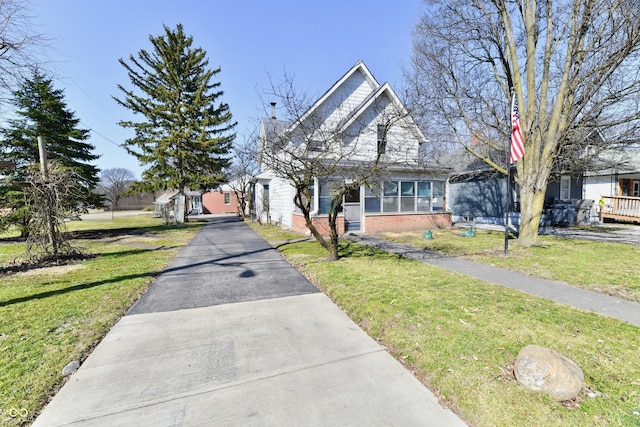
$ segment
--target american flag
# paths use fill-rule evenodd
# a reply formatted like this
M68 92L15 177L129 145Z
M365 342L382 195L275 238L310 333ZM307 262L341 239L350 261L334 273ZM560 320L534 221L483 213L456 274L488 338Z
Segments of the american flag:
M510 158L510 164L515 162L519 159L523 157L525 153L524 147L523 138L520 126L520 118L517 103L514 92L512 100L512 107L511 116L512 120Z

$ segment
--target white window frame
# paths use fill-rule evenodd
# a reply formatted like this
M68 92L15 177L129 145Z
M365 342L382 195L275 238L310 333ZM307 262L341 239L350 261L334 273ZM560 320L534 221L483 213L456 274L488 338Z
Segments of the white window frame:
M562 175L560 181L560 200L570 200L571 198L571 177L568 175Z
M377 151L378 155L382 155L386 154L387 148L387 127L383 124L377 124Z

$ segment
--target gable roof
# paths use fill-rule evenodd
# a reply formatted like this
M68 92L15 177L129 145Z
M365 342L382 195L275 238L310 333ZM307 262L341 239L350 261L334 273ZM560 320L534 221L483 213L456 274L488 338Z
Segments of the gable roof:
M374 92L381 87L380 85L368 68L366 66L362 60L360 60L338 80L317 100L308 108L308 110L287 130L292 131L309 117L317 110L334 94L356 73L360 72L363 76L366 82L370 85L372 92Z
M366 66L362 60L360 60L349 70L324 93L309 109L301 119L302 120L321 105L333 94L353 75L357 72L362 73L365 79L370 85L372 90L374 90L380 87L380 85L368 68Z
M402 102L388 82L386 82L368 95L368 97L363 100L361 104L354 109L351 113L342 120L339 126L340 131L346 129L359 119L366 111L371 106L384 95L388 96L393 104L400 109L401 116L410 119L415 136L419 143L423 143L428 141L418 125L415 122Z
M640 144L631 144L623 150L619 149L610 149L600 153L596 161L594 170L586 171L585 175L590 176L602 175L629 174L640 173Z
M493 171L494 169L477 156L473 154L466 148L461 147L453 151L445 154L438 159L438 163L446 167L452 168L453 176L458 176L471 175ZM505 153L496 149L483 144L474 148L483 155L488 157L493 161L499 164L506 161Z
M356 73L361 73L371 89L366 98L348 114L339 121L338 126L338 130L344 130L350 126L362 116L364 115L368 108L375 104L375 102L384 96L388 96L392 103L399 108L403 116L409 119L414 130L415 136L419 143L427 142L428 140L408 112L404 104L397 95L388 82L381 85L375 78L363 61L361 59L339 79L317 100L312 105L300 118L287 129L289 131L294 131L297 126L310 116L317 110L349 80Z

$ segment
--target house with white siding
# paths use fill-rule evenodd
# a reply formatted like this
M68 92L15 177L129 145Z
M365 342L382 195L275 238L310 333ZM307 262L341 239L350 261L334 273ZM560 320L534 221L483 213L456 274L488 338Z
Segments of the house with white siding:
M327 221L328 208L334 182L348 182L357 167L370 164L378 157L384 168L384 176L375 182L360 186L347 194L343 201L343 210L338 219L339 233L350 232L374 233L389 230L424 230L451 225L451 218L446 209L445 192L448 169L425 163L421 156L421 147L427 140L389 84L380 84L361 60L350 69L299 118L293 121L279 120L274 116L262 120L260 126L260 149L273 149L274 140L283 141L289 147L299 148L299 155L314 156L326 159L335 152L339 156L344 175L316 177L310 189L313 209L311 219L322 227L322 223ZM277 171L262 157L261 170L255 188L256 213L261 220L279 224L284 227L303 232L307 231L303 215L297 211L294 202L295 189L287 178ZM321 137L330 134L330 138Z
M584 197L599 202L592 208L592 218L607 219L634 222L640 222L640 144L630 144L624 150L610 151L601 156L601 162L605 165L597 170L585 173L584 180Z

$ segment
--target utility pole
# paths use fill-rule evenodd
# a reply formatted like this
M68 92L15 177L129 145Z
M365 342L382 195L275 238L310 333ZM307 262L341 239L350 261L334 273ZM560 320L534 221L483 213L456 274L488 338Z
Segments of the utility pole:
M39 135L37 138L38 144L39 153L40 161L40 168L42 176L43 181L46 182L48 181L47 153L46 150L45 142L43 137Z
M49 195L49 188L47 187L49 182L48 175L47 154L45 142L43 137L39 135L37 138L40 161L40 167L44 188L44 192L47 196L45 199L45 203L49 204L50 200ZM52 206L44 206L47 224L48 228L49 240L53 253L54 258L58 256L58 252L54 222L51 214Z

